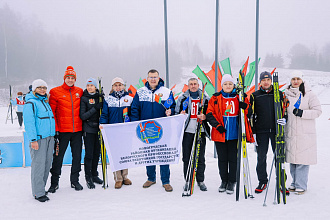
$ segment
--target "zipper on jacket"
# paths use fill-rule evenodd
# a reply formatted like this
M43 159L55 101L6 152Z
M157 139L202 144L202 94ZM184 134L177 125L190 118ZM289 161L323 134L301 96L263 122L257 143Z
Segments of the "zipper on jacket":
M69 89L71 101L72 107L72 113L73 127L73 132L75 132L74 125L74 115L73 102L71 90L71 88Z

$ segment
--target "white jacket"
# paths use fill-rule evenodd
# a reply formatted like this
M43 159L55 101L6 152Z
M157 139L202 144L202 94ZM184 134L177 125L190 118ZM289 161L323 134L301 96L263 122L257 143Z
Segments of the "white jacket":
M285 127L286 156L286 162L294 164L312 165L317 163L317 151L316 132L315 119L320 116L322 112L320 103L317 97L311 90L309 86L305 84L305 96L301 95L301 103L299 109L302 109L303 111L302 117L298 117L293 114L294 105L297 101L301 93L298 88L286 88L285 93L286 96L290 102L288 109L288 121Z

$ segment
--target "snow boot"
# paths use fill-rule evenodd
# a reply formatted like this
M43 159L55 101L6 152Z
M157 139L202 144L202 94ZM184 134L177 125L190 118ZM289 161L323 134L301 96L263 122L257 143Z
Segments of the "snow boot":
M93 183L93 179L91 177L87 176L85 177L87 186L89 189L95 189L95 184Z
M298 195L303 195L305 192L305 190L301 189L297 189L299 188L295 189L295 194Z
M78 182L72 182L71 184L71 188L73 188L77 191L83 190L83 188L81 184L77 181Z
M143 188L148 188L152 185L156 183L156 180L155 182L147 180L143 185Z
M132 185L132 181L129 179L124 179L123 182L124 185Z
M46 195L42 195L44 196L36 197L34 198L40 202L45 202L49 200L49 199Z
M48 190L49 193L55 193L56 191L59 187L59 185L57 184L51 184L50 188Z
M103 184L103 180L102 180L97 176L93 176L92 178L93 182L99 184Z
M222 182L218 190L220 192L225 192L227 187L227 182Z
M205 182L197 182L198 186L199 186L201 191L207 191L207 188L205 184L203 183Z
M234 192L235 183L229 182L228 183L226 189L226 193L229 194L233 194Z
M266 190L267 183L259 183L259 184L255 190L255 193L260 194L265 188Z
M120 189L122 186L123 182L121 181L117 181L115 184L115 189Z

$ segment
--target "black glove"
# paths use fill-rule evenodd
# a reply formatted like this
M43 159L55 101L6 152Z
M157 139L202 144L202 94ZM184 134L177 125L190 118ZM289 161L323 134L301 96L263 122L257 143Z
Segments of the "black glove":
M103 104L103 102L100 102L96 104L95 107L98 111L99 110L102 108Z
M301 117L302 117L303 111L303 110L295 108L293 110L293 114L298 117L298 116Z
M244 102L239 102L239 108L244 109L245 110L248 106L249 105Z
M227 132L226 131L226 129L222 126L218 126L216 129L221 133Z

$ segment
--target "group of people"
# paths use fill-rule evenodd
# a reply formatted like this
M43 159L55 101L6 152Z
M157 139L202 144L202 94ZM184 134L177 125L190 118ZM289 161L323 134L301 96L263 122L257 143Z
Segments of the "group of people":
M293 71L290 77L290 84L285 90L285 97L281 91L279 96L284 105L283 111L288 113L275 122L274 103L274 96L271 73L265 72L260 74L260 89L252 94L250 100L246 97L240 102L234 80L231 75L226 74L222 78L221 84L222 90L216 93L210 98L205 94L201 104L202 94L198 79L192 78L188 80L188 90L179 96L178 100L167 109L162 105L169 98L174 99L172 91L164 86L164 81L160 78L158 70L149 70L146 85L138 90L133 99L125 89L125 83L123 79L117 77L112 80L112 88L108 97L98 90L97 80L88 78L85 91L75 85L77 76L72 66L68 66L63 78L64 82L61 86L51 89L48 96L46 82L40 79L33 81L32 86L32 91L26 95L26 102L24 108L24 124L30 142L31 164L31 177L32 193L35 199L41 202L49 200L47 193L55 193L59 188L59 181L64 154L70 142L72 157L72 163L70 179L71 187L78 191L82 190L83 186L79 183L79 174L81 167L82 137L85 145L84 170L87 187L91 189L96 188L94 183L102 184L103 180L99 179L97 170L100 154L100 145L98 133L104 124L125 123L128 115L130 121L136 121L170 116L176 114L187 114L182 144L183 173L186 179L188 174L190 156L198 123L202 123L202 128L199 157L196 175L197 184L201 191L208 191L204 182L206 137L211 138L215 143L218 156L218 165L221 181L219 192L233 193L236 181L237 157L237 149L240 109L244 109L247 141L256 145L257 159L257 174L259 182L255 192L260 193L264 190L268 182L266 167L266 160L269 141L270 139L273 151L275 150L275 129L276 123L285 127L286 143L286 162L290 163L290 172L293 180L288 190L302 194L307 188L309 165L316 164L316 142L315 119L321 115L321 105L317 98L303 78L302 71ZM114 172L115 188L119 189L123 185L131 185L132 181L128 177L128 169ZM160 172L162 185L167 192L173 191L170 181L170 165L160 165ZM156 184L156 166L146 166L147 180L143 185L144 189ZM45 187L50 170L51 176L51 185L46 193ZM155 101L155 95L162 97L162 103ZM300 102L299 107L293 104Z

